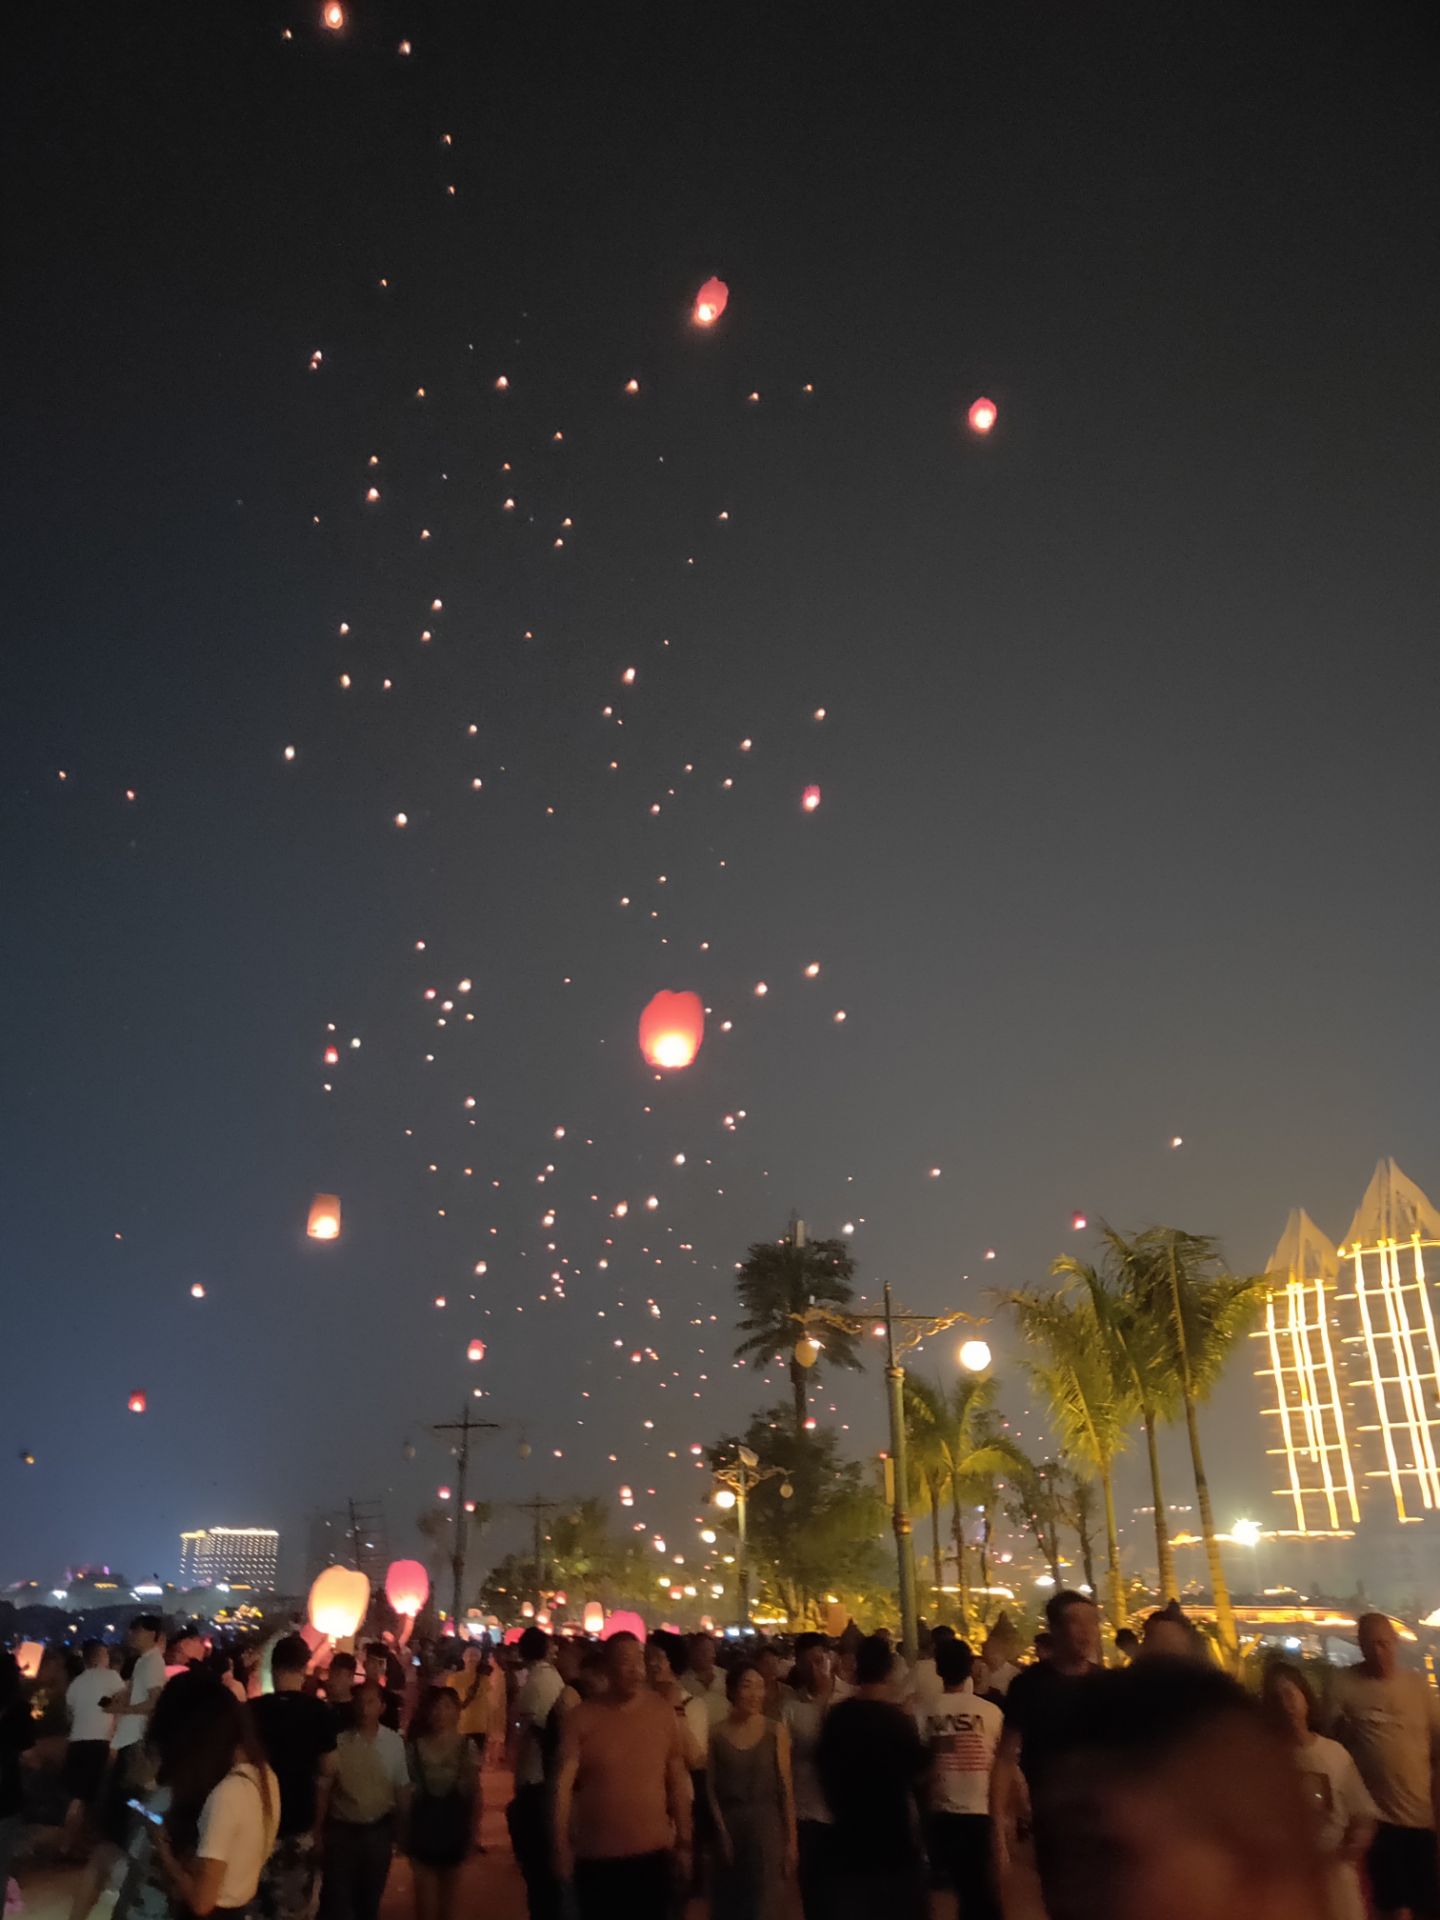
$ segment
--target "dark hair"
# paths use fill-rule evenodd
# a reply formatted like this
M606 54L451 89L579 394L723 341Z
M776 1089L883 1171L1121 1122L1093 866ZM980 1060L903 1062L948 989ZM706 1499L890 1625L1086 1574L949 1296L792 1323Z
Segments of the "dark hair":
M1282 1660L1275 1660L1267 1665L1262 1676L1260 1697L1262 1706L1273 1724L1283 1727L1286 1723L1277 1695L1280 1682L1289 1683L1300 1692L1306 1703L1308 1724L1312 1731L1316 1730L1317 1702L1314 1691L1306 1675L1298 1665Z
M283 1637L275 1643L271 1655L271 1672L303 1673L309 1665L311 1654L309 1646L301 1634L291 1634Z
M22 1678L18 1662L13 1652L0 1647L0 1711L4 1711L19 1701L22 1696Z
M938 1659L939 1647L946 1641L953 1641L957 1637L954 1628L945 1623L937 1623L931 1631L932 1654Z
M162 1690L149 1723L146 1737L157 1755L159 1779L172 1790L167 1828L186 1850L193 1845L201 1811L208 1796L233 1767L238 1753L256 1769L263 1808L270 1813L266 1755L247 1710L219 1680L204 1671L187 1671L173 1677Z
M1045 1618L1052 1632L1058 1633L1062 1630L1067 1612L1076 1604L1094 1609L1095 1603L1091 1597L1072 1589L1063 1589L1050 1596L1045 1605Z
M964 1681L972 1676L975 1656L967 1642L951 1636L937 1644L934 1657L938 1677L946 1687L962 1685Z
M1123 1626L1116 1630L1114 1638L1116 1649L1122 1651L1133 1649L1138 1649L1140 1642L1137 1634L1131 1627Z
M544 1661L548 1656L550 1644L549 1636L541 1629L533 1625L525 1628L521 1634L518 1644L518 1648L521 1660L527 1664L534 1664Z
M339 1651L333 1654L328 1666L328 1671L332 1672L337 1670L354 1675L357 1671L357 1662L355 1656L352 1652Z
M830 1652L830 1641L824 1634L814 1631L805 1631L798 1636L795 1643L795 1659L797 1664L803 1656L814 1649Z
M82 1642L80 1652L84 1665L89 1666L97 1653L103 1650L108 1652L108 1645L103 1639L89 1638Z
M855 1681L860 1686L882 1684L889 1679L894 1667L894 1654L889 1642L878 1634L872 1634L861 1641L856 1653Z
M131 1630L139 1630L151 1633L158 1637L163 1635L164 1625L162 1616L152 1613L140 1613L132 1617L129 1624Z
M691 1633L688 1637L687 1650L691 1654L697 1645L704 1642L714 1646L714 1636L708 1632L702 1630Z
M654 1648L665 1656L672 1673L678 1675L684 1655L684 1641L680 1635L665 1629L654 1629L647 1634L646 1649Z
M1042 1629L1034 1635L1033 1644L1038 1657L1053 1649L1054 1635L1047 1629Z
M725 1674L725 1687L727 1699L733 1703L737 1697L741 1683L748 1675L753 1673L763 1681L763 1674L755 1662L748 1660L742 1660L735 1663Z
M607 1637L603 1644L608 1655L616 1648L626 1644L641 1645L638 1636L629 1630L619 1630Z
M459 1696L451 1687L440 1685L433 1685L426 1688L419 1698L408 1729L408 1737L411 1741L432 1736L437 1709L446 1701L453 1702L458 1712L460 1705Z

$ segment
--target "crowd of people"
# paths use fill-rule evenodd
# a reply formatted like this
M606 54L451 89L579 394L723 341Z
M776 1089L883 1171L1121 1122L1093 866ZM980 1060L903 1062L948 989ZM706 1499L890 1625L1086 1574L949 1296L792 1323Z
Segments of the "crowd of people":
M619 1632L600 1644L527 1629L514 1649L438 1640L402 1649L385 1636L355 1652L317 1648L299 1631L225 1656L192 1635L167 1641L156 1615L132 1621L125 1671L101 1643L86 1643L74 1672L56 1649L27 1693L13 1655L0 1652L0 1892L20 1833L25 1761L60 1729L66 1842L84 1857L69 1920L88 1920L105 1884L119 1884L114 1920L203 1920L211 1914L294 1920L376 1920L397 1850L409 1859L416 1920L455 1920L461 1866L478 1845L485 1764L501 1755L514 1774L506 1821L533 1920L670 1920L700 1899L713 1920L919 1920L939 1897L969 1920L1023 1910L1055 1920L1429 1920L1439 1914L1440 1701L1422 1673L1401 1667L1393 1623L1378 1613L1359 1621L1359 1665L1329 1672L1324 1705L1302 1666L1272 1663L1256 1697L1222 1673L1178 1607L1159 1610L1102 1665L1099 1613L1084 1593L1054 1594L1029 1662L1002 1622L978 1652L943 1624L925 1634L923 1656L908 1666L884 1632L776 1643Z

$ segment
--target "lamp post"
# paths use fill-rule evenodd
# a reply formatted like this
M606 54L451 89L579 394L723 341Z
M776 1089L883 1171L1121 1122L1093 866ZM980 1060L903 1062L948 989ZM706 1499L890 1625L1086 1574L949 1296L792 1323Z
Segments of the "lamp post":
M784 1473L781 1467L761 1467L758 1456L747 1446L738 1444L735 1462L718 1466L712 1471L719 1485L713 1496L714 1502L723 1509L733 1508L736 1514L737 1542L736 1563L737 1595L742 1631L750 1626L749 1572L747 1554L748 1526L748 1498L757 1486ZM788 1482L781 1489L782 1497L787 1497Z
M890 1284L886 1282L883 1294L884 1321L877 1326L870 1320L814 1306L795 1316L799 1326L797 1358L803 1345L809 1354L800 1364L813 1364L817 1349L822 1348L821 1333L827 1327L857 1336L871 1330L886 1341L886 1380L893 1482L891 1522L896 1544L903 1655L913 1664L918 1652L918 1613L907 1483L907 1443L904 1413L904 1354L962 1321L975 1324L975 1317L962 1311L931 1317L894 1311Z

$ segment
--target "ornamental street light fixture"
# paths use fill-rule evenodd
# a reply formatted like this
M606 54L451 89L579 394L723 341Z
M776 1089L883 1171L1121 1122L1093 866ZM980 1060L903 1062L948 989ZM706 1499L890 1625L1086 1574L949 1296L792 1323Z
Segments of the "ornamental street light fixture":
M714 1469L715 1489L711 1496L715 1505L723 1510L735 1509L737 1529L737 1551L735 1557L738 1605L742 1630L750 1627L749 1573L747 1557L748 1496L761 1484L782 1474L784 1470L778 1466L761 1467L757 1453L746 1446L737 1444L735 1461L721 1464ZM783 1498L792 1497L794 1489L786 1479L778 1490Z

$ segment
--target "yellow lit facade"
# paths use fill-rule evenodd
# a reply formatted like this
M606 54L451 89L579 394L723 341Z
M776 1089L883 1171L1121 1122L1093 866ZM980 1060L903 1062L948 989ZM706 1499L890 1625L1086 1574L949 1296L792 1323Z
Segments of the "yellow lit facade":
M273 1529L217 1527L191 1530L181 1534L180 1583L182 1587L206 1587L221 1583L273 1592L276 1582L278 1554L278 1531Z
M1391 1161L1382 1161L1338 1249L1302 1210L1293 1211L1269 1269L1284 1277L1255 1336L1263 1357L1256 1376L1269 1383L1269 1450L1282 1464L1283 1484L1274 1490L1293 1510L1296 1533L1304 1535L1348 1533L1369 1513L1379 1519L1382 1508L1403 1526L1440 1512L1440 1343L1431 1281L1440 1275L1440 1216L1427 1198Z

